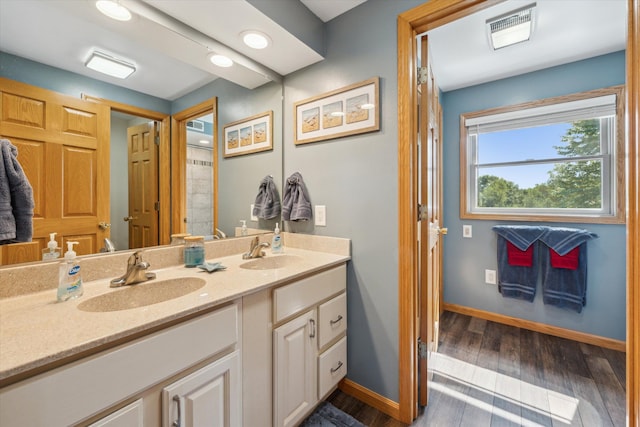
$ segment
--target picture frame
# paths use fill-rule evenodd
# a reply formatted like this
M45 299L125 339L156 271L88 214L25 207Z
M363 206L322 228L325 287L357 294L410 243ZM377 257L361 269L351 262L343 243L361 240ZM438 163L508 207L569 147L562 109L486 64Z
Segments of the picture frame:
M224 158L271 150L273 149L273 111L270 110L241 120L226 124L223 129L224 141Z
M294 143L298 145L376 131L380 130L379 91L379 77L374 77L364 81L294 103Z

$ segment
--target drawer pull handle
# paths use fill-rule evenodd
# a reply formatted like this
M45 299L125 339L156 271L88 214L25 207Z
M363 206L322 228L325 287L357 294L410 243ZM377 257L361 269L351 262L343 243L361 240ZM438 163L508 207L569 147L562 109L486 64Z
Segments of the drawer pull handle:
M314 319L309 319L310 325L310 338L314 338L316 334L315 321Z
M340 370L340 369L343 365L343 362L341 361L339 361L337 367L333 368L330 369L331 373L332 374Z
M330 324L333 325L337 324L338 323L343 319L342 315L339 315L336 320L330 320Z
M180 427L181 425L181 411L180 398L178 395L174 395L172 400L177 403L177 419L172 423L172 427Z

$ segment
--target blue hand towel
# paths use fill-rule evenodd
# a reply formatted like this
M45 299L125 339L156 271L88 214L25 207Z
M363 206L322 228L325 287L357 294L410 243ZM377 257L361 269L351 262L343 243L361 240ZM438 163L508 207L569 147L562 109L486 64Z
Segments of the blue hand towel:
M565 308L580 313L586 304L587 278L587 241L593 238L597 238L596 234L586 230L569 228L549 227L545 235L539 239L545 244L541 246L541 257L542 279L543 299L544 303L561 308ZM579 247L578 264L577 269L561 268L553 268L551 261L550 248L562 256L567 254L576 247Z
M286 221L297 221L308 220L312 218L311 209L311 205L305 184L300 173L296 172L287 179L283 198L282 215L282 219Z
M259 191L254 203L253 214L259 218L266 219L271 219L280 215L281 209L281 205L277 188L272 177L267 175L261 182L259 187Z
M510 265L508 261L507 239L498 233L497 240L498 274L498 289L503 297L513 298L533 302L536 292L536 286L538 278L539 253L537 241L532 242L529 246L534 245L532 259L532 267Z
M506 225L499 225L491 227L494 231L523 251L545 234L548 228L543 226Z
M34 206L33 190L17 158L17 148L8 140L0 138L0 241L11 242L31 242L33 230L32 222Z

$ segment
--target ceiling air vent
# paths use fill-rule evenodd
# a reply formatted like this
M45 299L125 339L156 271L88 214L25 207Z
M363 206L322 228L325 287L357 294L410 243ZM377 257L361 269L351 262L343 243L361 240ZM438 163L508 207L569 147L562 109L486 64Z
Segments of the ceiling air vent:
M187 122L186 126L188 130L200 132L204 132L205 129L204 122L199 120L192 120Z
M536 3L524 7L491 19L486 21L490 41L493 48L495 50L518 43L529 40L532 32L534 10Z

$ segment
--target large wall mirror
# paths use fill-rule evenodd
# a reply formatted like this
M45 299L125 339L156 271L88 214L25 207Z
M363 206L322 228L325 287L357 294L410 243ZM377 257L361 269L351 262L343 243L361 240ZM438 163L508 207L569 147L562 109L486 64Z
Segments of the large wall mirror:
M257 196L261 180L268 175L272 176L278 188L282 186L283 155L282 136L283 89L281 83L261 76L257 83L242 85L224 78L206 78L190 88L167 98L143 95L133 87L125 88L76 74L32 60L28 52L3 52L0 48L0 60L3 64L0 77L77 98L79 102L102 104L108 108L109 150L99 154L100 162L108 155L108 213L101 213L99 221L108 226L99 237L86 238L87 246L93 246L90 250L78 250L79 254L97 253L104 246L102 236L108 237L117 250L168 244L172 233L187 233L203 235L208 239L231 238L237 235L242 219L253 232L272 230L279 219L265 220L251 217L251 205ZM224 158L224 126L266 111L273 112L273 150ZM161 145L152 161L158 165L155 171L136 181L132 165L131 140L143 140L146 134L157 135ZM40 256L40 250L46 246L49 232L58 232L58 245L72 239L74 233L51 224L44 227L38 226L39 237L31 249L31 256ZM155 228L141 232L146 224L135 223L141 218L132 211L132 206L142 201L158 213ZM59 200L56 204L64 206L73 194L63 188L51 191L48 187L36 204ZM68 49L58 48L58 53L70 62L75 60ZM156 73L171 73L172 64L157 69ZM46 31L38 31L40 42L45 43ZM31 155L27 150L22 150L20 161ZM5 257L0 265L12 264L11 258ZM0 126L0 135L9 136ZM145 198L153 192L159 192L157 196ZM56 13L70 13L64 8Z

